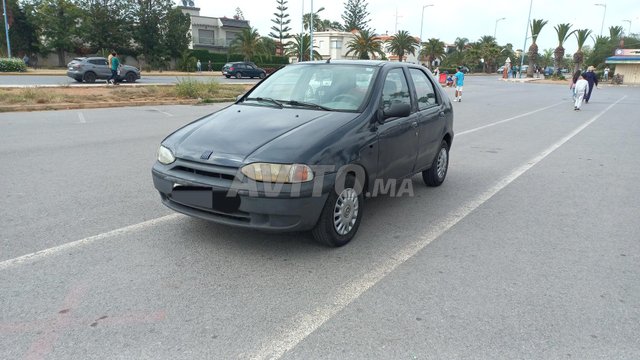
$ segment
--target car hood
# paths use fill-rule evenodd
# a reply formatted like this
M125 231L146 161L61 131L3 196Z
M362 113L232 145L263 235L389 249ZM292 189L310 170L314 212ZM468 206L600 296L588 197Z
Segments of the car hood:
M241 166L253 154L260 153L260 161L268 161L295 162L301 151L315 139L321 138L325 134L332 132L359 114L352 113L319 111L305 109L283 108L243 105L233 105L197 121L179 130L167 138L162 144L171 148L176 157L192 161L205 162L225 166ZM202 159L203 154L211 152L209 159Z

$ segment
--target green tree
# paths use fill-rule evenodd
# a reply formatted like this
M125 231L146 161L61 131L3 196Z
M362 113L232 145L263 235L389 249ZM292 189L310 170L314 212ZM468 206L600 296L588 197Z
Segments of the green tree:
M574 31L570 32L571 24L567 23L563 23L555 26L554 28L557 34L558 44L554 51L554 65L556 76L561 76L561 64L563 61L565 54L565 49L563 45L566 41L570 35L574 33Z
M588 29L579 29L574 32L577 41L578 47L577 51L573 55L574 68L574 72L579 71L585 59L583 48L586 41L589 37L591 35L592 31Z
M275 55L279 45L276 42L273 38L269 37L261 37L260 40L262 47L263 53L259 54L260 58L271 58L272 55Z
M497 60L501 53L502 49L498 45L495 38L491 36L484 36L474 45L477 50L476 56L483 60L481 64L483 68L483 71L487 73L495 71L497 68Z
M402 62L404 57L405 53L415 55L415 50L419 45L419 41L414 37L409 34L408 31L400 30L388 40L386 45L388 51L398 56L400 62Z
M309 30L311 26L312 13L307 13L303 15L303 28L310 31L314 32L318 31L318 25L322 23L322 20L318 14L326 9L323 6L313 13L313 29Z
M539 60L539 65L544 68L545 68L553 64L554 64L554 49L545 49L543 52L542 56Z
M189 15L183 13L179 8L174 8L169 10L164 20L161 24L161 28L163 37L163 43L168 52L172 57L177 58L184 52L188 50L191 39L189 31L191 27L191 19Z
M164 25L164 21L166 16L173 6L173 0L131 0L130 14L133 22L133 39L144 58L152 67L159 68L163 68L169 59L170 51L167 47L162 29Z
M243 55L245 61L250 61L252 57L261 54L265 53L261 38L256 28L250 28L248 29L243 29L239 36L231 43L230 50L231 52Z
M382 41L378 39L376 35L369 30L359 30L354 39L353 39L347 43L348 50L346 54L348 56L352 54L359 59L365 59L376 58L376 55L383 57L384 53L382 47Z
M286 49L285 56L297 57L301 61L309 61L310 51L310 34L297 34L292 36L292 40L286 44ZM321 60L322 56L315 50L313 50L313 60Z
M85 44L91 52L96 52L102 49L115 50L119 52L128 51L131 40L131 25L127 20L127 11L126 7L122 6L122 1L114 0L78 0L77 3L82 12L82 19L79 34Z
M286 12L288 9L286 0L276 0L278 6L275 8L279 11L272 14L276 17L270 21L276 24L271 27L272 32L268 34L269 36L278 40L278 53L281 54L283 53L284 45L285 40L290 37L289 31L292 30L289 26L291 19L289 19L289 14Z
M531 23L531 29L532 43L528 50L529 64L527 71L527 78L533 78L534 69L537 65L538 61L538 46L536 43L538 37L542 29L548 22L547 20L537 19L533 19Z
M362 30L368 30L368 24L371 19L368 18L370 14L367 10L368 5L366 0L348 0L344 5L345 9L341 17L344 22L344 26L343 27L345 31Z
M40 45L40 41L38 37L36 23L35 25L34 17L30 16L32 8L29 4L20 5L17 0L6 0L7 12L10 22L9 36L12 53L12 56L16 57L24 53L31 55L38 52ZM0 54L6 47L6 37L4 24L0 28Z
M445 55L445 47L444 43L438 39L434 38L430 38L425 44L424 42L420 54L421 57L427 57L427 66L431 69L432 64L435 59L442 59Z
M78 24L81 19L82 13L81 9L77 7L75 3L69 0L39 0L35 2L36 8L38 26L43 43L43 48L44 52L53 51L57 53L59 66L66 66L65 55L68 52L74 52L79 43L79 37Z

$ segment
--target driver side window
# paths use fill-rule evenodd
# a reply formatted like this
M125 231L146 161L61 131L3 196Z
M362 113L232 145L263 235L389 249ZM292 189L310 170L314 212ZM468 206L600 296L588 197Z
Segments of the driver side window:
M437 103L434 86L428 78L426 74L418 69L410 69L411 76L413 80L415 86L418 102L418 106L419 110L423 110L436 105Z
M400 103L411 104L408 84L402 69L394 69L388 73L385 79L382 95L383 109L386 110L390 108L391 104Z

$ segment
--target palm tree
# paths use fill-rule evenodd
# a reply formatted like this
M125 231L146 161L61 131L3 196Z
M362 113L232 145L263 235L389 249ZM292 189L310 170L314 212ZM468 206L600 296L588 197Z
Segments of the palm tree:
M262 40L256 28L249 28L243 30L237 38L231 43L230 50L231 52L241 54L243 55L245 61L250 61L252 57L265 52L263 47Z
M383 58L384 54L382 47L382 43L373 32L367 29L368 30L360 30L356 37L347 43L348 50L345 56L349 56L352 52L358 59L370 59L371 57L376 58L376 54Z
M491 36L483 36L475 45L478 51L478 56L482 59L484 59L483 66L483 70L489 74L490 70L496 70L494 67L500 54L502 50L498 45L495 38Z
M464 52L464 51L467 47L469 45L469 41L467 38L463 38L457 37L454 42L455 48L456 51L460 53Z
M440 41L441 40L435 38L431 38L425 43L423 43L423 47L420 53L421 58L423 56L427 58L427 64L430 69L432 64L435 59L443 58L445 55L445 46L444 42Z
M560 76L561 74L560 68L565 54L565 50L563 45L566 41L570 35L574 33L574 31L569 32L572 25L568 23L562 23L554 27L556 31L558 40L558 46L554 51L554 67L556 75Z
M409 34L408 31L401 30L390 38L387 42L387 50L392 53L398 56L400 62L402 62L404 57L405 53L415 55L415 50L418 45L419 47L419 41L414 37Z
M622 36L624 32L624 30L622 26L611 26L609 29L610 35L611 36L609 36L612 41L618 41Z
M548 22L547 20L537 19L533 19L531 25L532 43L528 51L529 61L529 65L527 71L527 78L533 78L534 67L537 66L538 51L538 47L536 43L538 37L542 29Z
M579 70L584 60L584 54L582 49L586 41L589 37L591 35L592 31L588 29L579 29L574 32L577 41L578 47L577 51L573 54L574 69L574 73Z
M310 34L297 34L293 36L293 40L289 41L286 45L286 49L285 56L293 56L297 57L301 61L309 61L310 43ZM313 60L321 60L322 57L317 51L313 50Z

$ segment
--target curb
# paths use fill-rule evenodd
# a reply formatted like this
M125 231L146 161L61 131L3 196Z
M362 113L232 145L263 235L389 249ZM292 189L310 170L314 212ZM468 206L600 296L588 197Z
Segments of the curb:
M0 105L0 112L16 112L39 111L62 110L87 109L109 108L120 107L154 106L161 105L206 105L210 102L204 103L201 99L189 99L185 100L148 101L111 102L107 103L96 103L92 104L84 103L69 103L47 104L19 105ZM215 99L209 103L231 102L236 101L233 99Z

